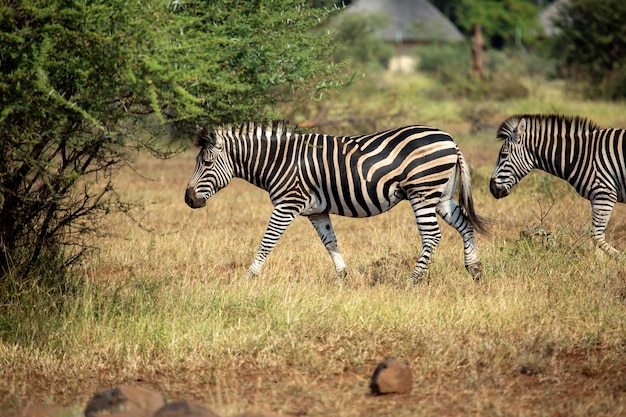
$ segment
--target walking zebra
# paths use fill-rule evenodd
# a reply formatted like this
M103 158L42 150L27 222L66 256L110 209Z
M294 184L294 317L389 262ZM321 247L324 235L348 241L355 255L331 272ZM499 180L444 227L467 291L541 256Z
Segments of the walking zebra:
M432 127L408 126L371 134L350 137L292 133L287 123L275 122L270 125L248 124L238 128L229 127L211 131L201 127L197 130L194 142L200 150L196 160L196 166L185 193L185 201L192 208L202 208L208 199L228 184L233 177L241 178L267 191L274 206L267 229L262 239L255 258L247 273L248 278L258 275L268 256L286 229L298 215L306 216L314 227L333 261L337 278L344 278L346 265L340 253L329 214L353 217L369 217L385 212L406 198L412 205L422 243L421 255L410 277L413 282L418 282L425 273L441 235L436 218L436 212L463 237L465 267L477 281L483 271L476 252L474 230L486 232L486 221L475 213L471 191L469 169L459 149L450 135ZM460 169L460 207L453 199L457 169Z
M490 181L490 190L493 196L498 199L508 196L514 186L535 167L568 181L582 197L590 200L592 213L592 235L599 247L613 256L619 256L620 252L606 242L605 232L615 203L626 201L626 146L625 129L601 129L592 122L584 118L555 115L514 115L505 120L497 130L497 137L504 141Z

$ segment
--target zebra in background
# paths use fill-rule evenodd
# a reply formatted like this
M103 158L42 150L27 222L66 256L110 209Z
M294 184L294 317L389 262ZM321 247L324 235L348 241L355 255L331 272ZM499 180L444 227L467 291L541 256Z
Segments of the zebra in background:
M514 186L535 167L567 181L583 197L590 200L592 213L592 236L599 247L614 257L618 257L621 253L606 241L606 229L615 203L626 201L626 146L625 129L602 129L586 118L557 115L514 115L505 120L498 129L497 136L503 142L490 182L490 190L493 196L498 199L508 196Z
M346 266L339 250L329 214L353 217L369 217L388 211L402 200L408 199L412 205L422 243L421 255L410 277L413 282L419 282L426 271L441 236L436 217L436 212L461 234L464 244L464 265L476 281L483 271L476 250L474 230L486 232L487 222L474 211L468 165L451 136L435 128L424 126L407 126L371 134L346 137L321 134L300 134L291 132L289 125L283 122L268 124L247 124L238 128L228 127L210 131L203 127L197 130L194 142L200 149L193 174L186 189L185 201L192 208L204 207L208 199L230 182L233 177L240 178L267 191L274 206L267 229L261 241L255 258L247 273L247 279L258 275L265 261L286 229L298 215L308 217L332 259L338 280L344 277ZM460 170L460 207L453 199L457 170Z

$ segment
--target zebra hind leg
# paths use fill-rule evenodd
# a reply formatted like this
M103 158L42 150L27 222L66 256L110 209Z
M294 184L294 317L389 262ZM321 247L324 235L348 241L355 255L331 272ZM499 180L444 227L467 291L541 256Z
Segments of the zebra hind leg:
M475 233L464 212L454 200L449 199L440 202L437 206L437 212L445 222L456 229L463 239L464 251L464 260L465 268L476 282L480 281L483 276L483 272L482 265L478 258L475 239Z
M336 273L335 277L338 282L343 282L346 277L346 265L338 248L337 239L330 218L327 214L316 214L308 217L318 234L321 240L329 254L334 264Z
M592 234L595 241L598 246L612 257L618 259L622 257L622 253L615 248L606 241L606 229L611 216L614 205L606 201L592 201Z
M418 195L409 195L408 198L412 206L421 240L422 246L421 254L416 265L409 278L409 283L413 284L417 284L421 282L428 269L436 248L441 238L441 232L437 222L436 215L435 205L432 200L428 201Z

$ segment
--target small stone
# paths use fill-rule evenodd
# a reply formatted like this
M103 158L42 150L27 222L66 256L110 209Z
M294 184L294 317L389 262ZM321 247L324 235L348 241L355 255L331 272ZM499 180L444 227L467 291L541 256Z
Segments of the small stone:
M102 415L117 413L121 415L133 415L137 417L150 417L157 410L164 406L164 401L163 396L159 393L139 386L122 385L112 389L97 392L88 403L85 409L85 417L98 417Z
M202 404L188 401L179 401L167 405L161 408L155 413L153 417L220 417L220 416Z
M377 395L396 393L404 394L410 392L412 388L412 373L407 363L393 359L388 359L378 364L371 378L370 387L372 394Z

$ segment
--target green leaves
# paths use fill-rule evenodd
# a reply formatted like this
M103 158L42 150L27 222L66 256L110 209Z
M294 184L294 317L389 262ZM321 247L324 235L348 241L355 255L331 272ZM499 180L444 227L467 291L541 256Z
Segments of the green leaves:
M159 35L152 40L153 53L142 60L140 64L155 86L159 104L173 108L180 120L205 115L206 120L215 123L260 118L272 105L293 99L292 92L301 89L313 89L317 83L338 77L340 68L329 65L328 58L333 49L330 35L313 34L312 29L326 18L326 12L310 9L294 1L282 0L233 4L223 0L188 4L175 10L172 6L161 9L156 19L167 24L157 28Z

